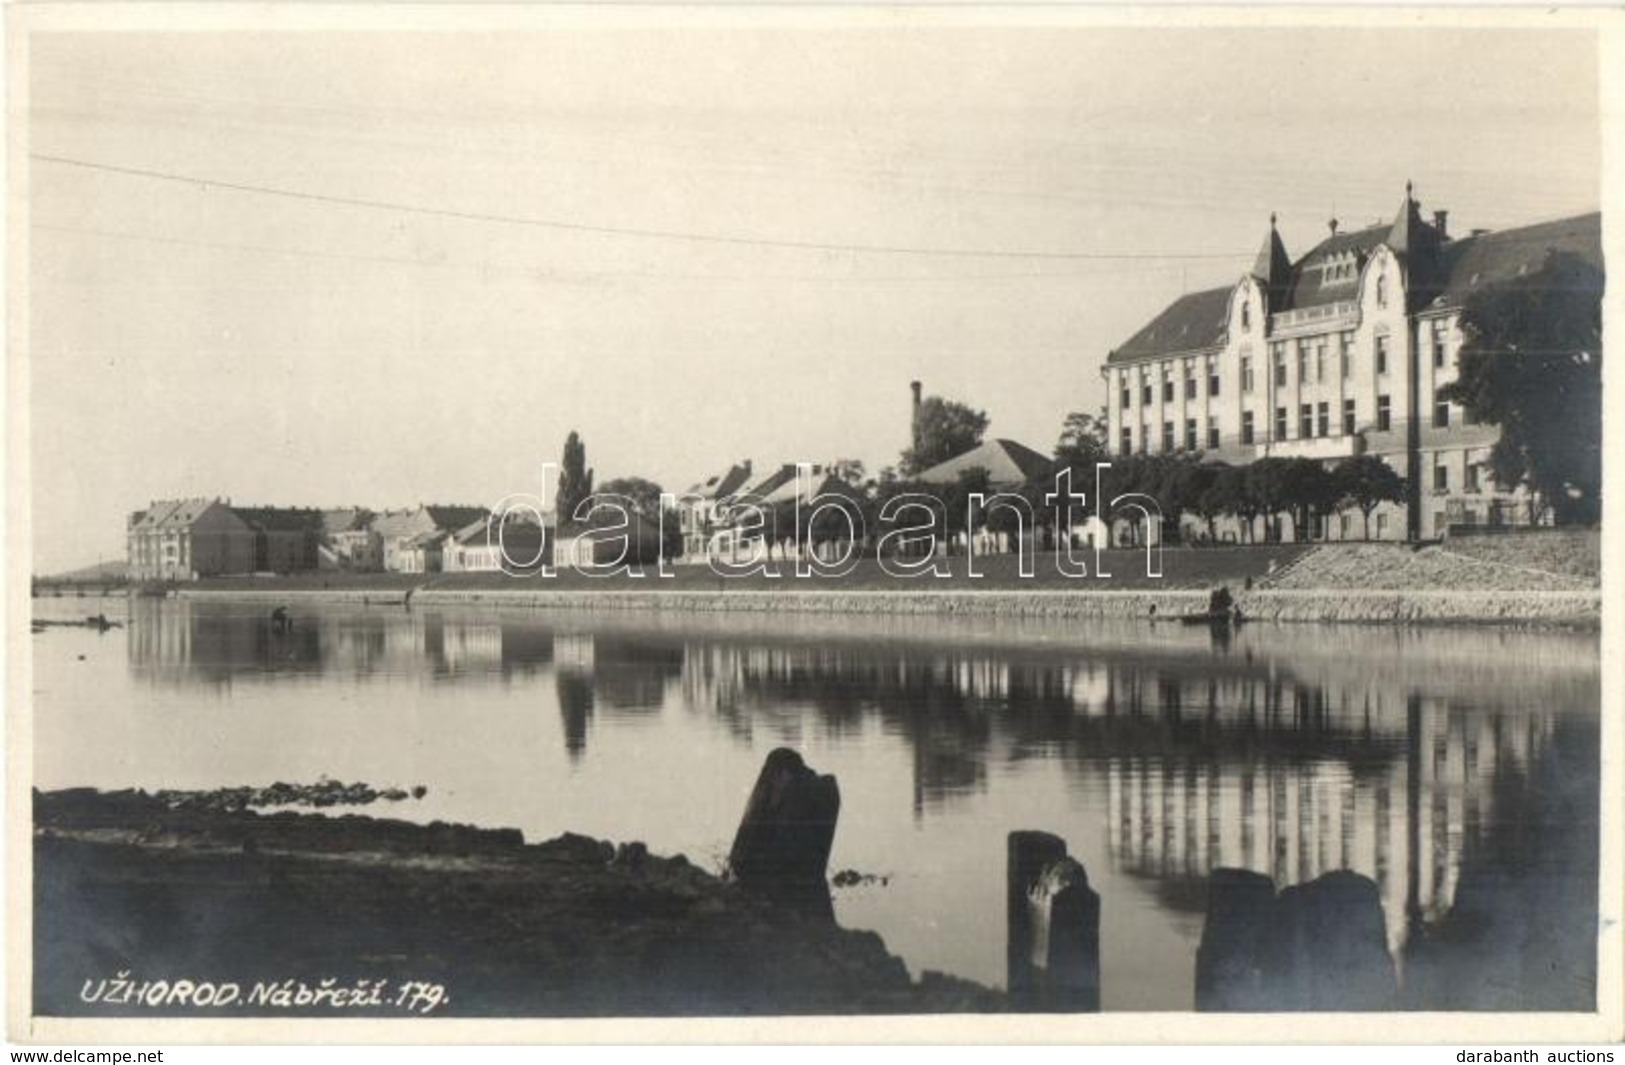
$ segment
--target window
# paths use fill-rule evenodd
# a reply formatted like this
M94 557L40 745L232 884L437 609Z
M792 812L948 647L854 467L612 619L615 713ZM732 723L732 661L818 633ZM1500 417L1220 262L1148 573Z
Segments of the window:
M1277 387L1284 387L1287 382L1287 369L1285 345L1279 342L1272 345L1272 350L1275 369L1275 383Z
M1376 302L1379 307L1386 307L1388 299L1388 290L1386 274L1379 274L1376 284Z
M1165 376L1163 384L1163 399L1165 403L1172 403L1175 398L1175 388L1174 383L1170 377Z
M1208 379L1208 396L1216 396L1220 395L1220 375L1216 372L1210 372Z
M1480 491L1480 470L1478 464L1469 462L1466 466L1465 470L1466 476L1466 491L1476 493Z
M1351 331L1346 331L1341 334L1341 376L1345 379L1350 378L1355 340L1355 333Z
M1450 423L1449 403L1446 401L1435 402L1433 422L1435 428L1447 428Z
M1388 360L1389 338L1386 334L1375 337L1376 371L1378 375L1385 375L1388 371Z
M1314 435L1313 408L1311 404L1305 403L1300 406L1300 421L1299 438L1308 439Z
M1390 395L1384 394L1377 397L1377 429L1381 432L1391 431L1391 416Z
M1308 379L1307 364L1309 353L1309 340L1299 341L1297 348L1297 380L1301 382Z
M1388 515L1384 513L1377 514L1376 533L1378 539L1382 539L1386 538L1388 522Z
M1327 345L1325 338L1317 338L1313 344L1315 367L1315 378L1317 382L1322 382L1325 378L1326 349Z
M1139 451L1143 454L1149 449L1149 445L1152 438L1149 423L1142 423L1139 439Z
M1435 368L1443 368L1446 363L1448 324L1443 318L1432 322L1432 336L1433 364Z
M1165 421L1163 425L1162 450L1166 453L1172 453L1175 449L1175 430L1173 421Z
M1188 400L1193 400L1197 398L1197 379L1187 370L1185 381L1185 398Z
M1317 407L1317 437L1326 437L1330 434L1329 411L1329 402L1321 401Z
M1250 394L1254 388L1253 370L1251 357L1244 355L1241 359L1241 369L1242 391Z
M1241 430L1241 441L1243 445L1250 445L1254 443L1254 416L1252 411L1246 411L1242 413Z
M1344 513L1339 516L1339 538L1344 540L1351 539L1352 520L1350 514Z
M1198 446L1197 424L1196 419L1187 419L1185 423L1185 448L1189 451L1196 451Z
M1441 462L1435 465L1434 470L1434 489L1438 492L1443 492L1448 491L1449 485L1448 466Z
M1288 414L1287 407L1276 407L1275 426L1275 439L1280 440L1284 440L1288 438Z
M1251 326L1250 303L1244 299L1241 308L1241 326L1244 331L1249 331Z
M1142 404L1149 407L1153 402L1153 386L1147 383L1142 386Z
M1132 390L1128 387L1123 387L1121 391L1121 408L1126 409L1130 408L1132 404Z
M1217 450L1220 446L1220 430L1217 423L1210 423L1208 429L1207 437L1208 441L1207 445L1209 450Z
M1352 436L1356 431L1356 401L1352 399L1345 399L1343 405L1343 435Z
M1125 426L1120 429L1120 455L1127 456L1132 453L1132 431L1130 427Z

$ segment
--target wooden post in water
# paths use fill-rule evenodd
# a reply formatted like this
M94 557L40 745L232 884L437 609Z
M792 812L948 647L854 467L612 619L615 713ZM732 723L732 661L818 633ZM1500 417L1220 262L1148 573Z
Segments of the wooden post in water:
M730 853L731 874L744 887L787 903L804 904L832 915L825 872L841 805L836 778L819 774L807 766L797 752L788 748L777 748L768 755L749 798Z
M1089 886L1083 865L1068 857L1065 841L1051 834L1037 831L1010 832L1007 842L1007 989L1017 1009L1056 1011L1099 1011L1099 934L1100 898Z
M1208 910L1196 964L1196 1009L1206 1011L1327 1011L1386 1010L1397 1008L1398 988L1392 960L1388 953L1385 921L1376 882L1346 870L1333 871L1305 884L1289 886L1277 895L1273 881L1260 874L1237 869L1218 869L1210 876Z
M1210 873L1207 912L1197 956L1195 979L1195 1007L1198 1011L1263 1010L1274 1008L1269 944L1275 918L1275 884L1268 876L1242 869L1220 868Z

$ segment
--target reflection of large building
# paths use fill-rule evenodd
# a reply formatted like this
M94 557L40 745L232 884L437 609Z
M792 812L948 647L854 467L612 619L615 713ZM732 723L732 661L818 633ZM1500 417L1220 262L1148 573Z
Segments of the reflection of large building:
M1385 904L1391 947L1397 950L1414 920L1438 921L1451 909L1465 843L1493 820L1496 781L1512 768L1528 769L1547 734L1543 717L1517 713L1463 714L1442 701L1411 698L1397 727L1387 714L1380 731L1401 746L1393 755L1364 762L1329 756L1289 762L1238 752L1231 758L1142 756L1110 759L1106 767L1110 845L1116 864L1165 888L1163 894L1202 906L1202 895L1177 891L1179 883L1200 880L1219 867L1245 868L1270 876L1279 885L1302 883L1339 868L1373 877Z

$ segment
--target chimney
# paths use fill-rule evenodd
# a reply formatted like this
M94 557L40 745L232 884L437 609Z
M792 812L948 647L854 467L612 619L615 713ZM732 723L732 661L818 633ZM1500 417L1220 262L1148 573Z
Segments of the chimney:
M922 383L916 379L910 383L912 394L913 409L917 412L922 402Z
M1328 226L1331 236L1335 236L1337 232L1339 224L1338 220L1334 217L1328 220Z
M1434 213L1434 226L1441 241L1448 239L1447 226L1448 211L1444 210L1436 210Z

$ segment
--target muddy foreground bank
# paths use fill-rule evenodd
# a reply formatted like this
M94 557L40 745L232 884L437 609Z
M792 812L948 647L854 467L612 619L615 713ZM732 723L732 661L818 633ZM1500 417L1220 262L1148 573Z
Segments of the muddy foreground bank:
M760 900L684 860L574 835L528 845L517 831L346 817L173 806L144 793L76 790L34 795L34 1011L43 1016L321 1017L734 1015L994 1011L1004 1007L1001 993L929 972L916 982L874 933L844 930L827 920Z

